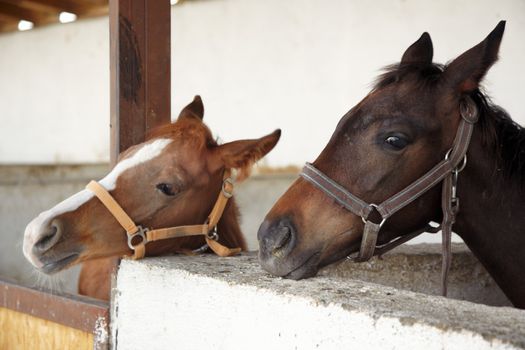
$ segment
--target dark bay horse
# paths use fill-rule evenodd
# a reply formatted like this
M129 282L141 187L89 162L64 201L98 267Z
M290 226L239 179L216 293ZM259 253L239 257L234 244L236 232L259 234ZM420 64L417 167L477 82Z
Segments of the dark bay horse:
M132 147L121 154L119 161L110 173L99 182L134 221L145 227L157 228L204 223L224 187L223 176L227 169L236 169L238 182L247 177L253 164L274 148L280 137L280 129L260 139L236 141L218 145L211 132L202 121L205 108L197 95L193 102L183 109L176 122L154 130L146 142ZM120 257L132 254L125 231L114 217L91 191L83 190L35 218L26 228L23 248L26 258L38 269L46 273L53 273L83 262L79 283L79 293L102 299L108 299L110 294L110 276ZM225 246L246 249L246 245L239 226L238 209L232 197L227 203L217 226L219 242ZM155 256L197 249L205 244L204 236L191 236L147 243L147 256Z
M460 105L466 98L476 107L479 119L474 125L467 153L468 161L465 169L458 175L457 194L461 201L454 228L516 307L525 308L525 130L511 119L503 109L491 103L487 96L480 91L480 83L489 69L496 61L505 26L503 20L484 40L446 65L432 63L433 48L430 36L426 32L405 51L399 64L391 65L378 80L370 93L341 119L327 145L312 165L345 190L367 203L381 203L415 182L442 160L451 148L462 117ZM268 213L258 232L260 248L259 256L262 267L272 274L294 279L313 277L320 268L360 251L364 225L360 216L345 208L310 181L300 176ZM433 221L442 221L441 194L443 184L439 182L415 200L388 218L380 228L377 245L385 244Z

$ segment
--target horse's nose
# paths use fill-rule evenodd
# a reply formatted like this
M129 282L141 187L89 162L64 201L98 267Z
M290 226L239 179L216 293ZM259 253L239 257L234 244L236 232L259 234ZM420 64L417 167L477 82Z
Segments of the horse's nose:
M291 251L296 240L296 232L293 223L287 219L282 219L274 221L265 220L261 225L258 231L258 236L260 251L263 255L272 255L279 258L283 257Z
M47 225L41 227L38 233L34 244L32 248L32 253L37 256L42 255L56 245L59 240L61 236L61 231L60 226L55 220Z

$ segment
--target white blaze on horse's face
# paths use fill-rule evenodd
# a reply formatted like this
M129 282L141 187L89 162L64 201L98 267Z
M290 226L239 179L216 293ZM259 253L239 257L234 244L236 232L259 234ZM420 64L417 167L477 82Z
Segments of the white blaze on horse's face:
M58 204L54 207L42 213L27 225L24 236L23 251L26 258L37 268L41 268L44 264L34 255L33 250L36 244L47 237L49 240L49 247L53 246L60 237L52 223L53 219L64 213L73 211L77 209L88 201L94 196L92 192L87 190L82 190ZM163 151L173 140L162 138L146 143L132 154L118 163L110 173L99 182L106 190L111 191L115 189L119 177L126 171L146 162L150 161L159 156Z

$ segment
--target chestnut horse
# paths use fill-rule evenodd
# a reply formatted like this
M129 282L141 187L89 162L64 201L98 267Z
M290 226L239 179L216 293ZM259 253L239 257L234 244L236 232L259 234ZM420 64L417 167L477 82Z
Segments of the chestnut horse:
M493 104L480 90L480 83L489 69L496 61L505 26L503 20L484 40L446 65L432 64L433 48L430 36L426 32L405 51L399 64L388 67L371 92L341 119L328 143L310 168L317 169L346 191L366 203L381 203L413 183L442 160L450 149L462 118L460 108L461 102L468 98L478 110L479 121L473 126L466 167L459 175L456 194L461 200L454 229L488 271L516 307L525 308L525 131L510 118L504 110ZM346 209L318 186L304 176L297 179L268 213L258 232L260 248L259 259L263 268L274 275L297 279L314 276L320 268L360 251L364 226L361 217ZM380 230L377 243L382 245L423 227L431 221L440 222L443 216L441 209L441 182L387 219Z
M99 182L113 197L134 221L146 227L157 228L204 223L214 205L223 184L223 175L226 169L237 169L237 180L241 180L248 176L253 164L273 149L280 137L280 129L257 140L241 140L218 145L207 126L202 121L204 108L200 97L196 96L193 102L183 109L176 122L154 130L146 142L132 147L121 154L119 161L110 173ZM128 246L126 233L114 217L91 191L83 190L35 218L26 228L23 249L26 258L40 271L50 274L79 263L84 262L79 281L79 293L101 299L108 299L110 294L110 276L121 256L132 255L132 250ZM245 250L246 246L239 224L237 207L232 197L227 203L217 228L220 243L229 247L239 247ZM202 235L151 242L147 245L146 255L155 256L196 249L203 246L205 241Z

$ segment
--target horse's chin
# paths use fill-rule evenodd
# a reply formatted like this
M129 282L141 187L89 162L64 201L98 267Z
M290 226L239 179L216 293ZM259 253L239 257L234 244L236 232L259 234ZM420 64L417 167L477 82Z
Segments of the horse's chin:
M320 254L318 251L303 252L300 254L291 254L284 257L271 254L264 254L259 250L259 261L263 269L273 275L279 277L297 280L310 277L315 276L317 272Z
M318 252L309 257L305 262L291 271L287 274L281 277L288 279L297 280L313 277L316 275L319 269L319 261L320 253Z
M46 274L54 274L70 267L78 263L80 253L73 253L60 258L58 260L48 261L42 261L43 265L39 266L38 270Z
M346 243L338 242L334 240L323 249L311 250L309 254L304 252L292 254L285 259L272 256L267 257L263 259L261 253L259 257L261 265L264 269L273 275L288 279L297 280L304 279L316 276L320 269L343 259L352 254L359 252L361 243L360 240L354 242L350 244ZM341 245L345 247L341 250Z

